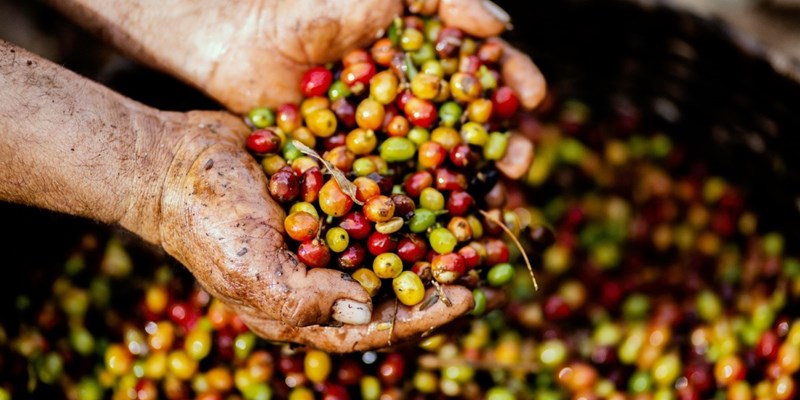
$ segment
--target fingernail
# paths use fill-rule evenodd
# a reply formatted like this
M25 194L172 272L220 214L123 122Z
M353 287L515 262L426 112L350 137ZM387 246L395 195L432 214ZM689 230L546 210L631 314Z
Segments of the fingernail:
M483 0L481 3L484 8L497 19L505 23L509 23L511 19L508 13L499 6L493 2L489 0Z
M369 323L371 319L371 311L368 305L357 301L346 299L342 299L335 302L332 309L333 313L332 317L337 321L347 324L357 325L361 325Z

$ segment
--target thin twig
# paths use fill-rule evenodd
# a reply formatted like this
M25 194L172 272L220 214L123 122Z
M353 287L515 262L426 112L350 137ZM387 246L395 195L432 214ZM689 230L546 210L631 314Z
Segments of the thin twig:
M437 281L433 280L432 279L432 283L436 289L437 292L442 302L448 307L452 306L452 303L446 295L446 294L441 286Z
M538 291L538 284L535 278L532 266L526 253L523 247L514 234L503 222L492 216L487 212L483 210L478 210L484 217L499 225L508 235L518 248L520 252L523 257L530 275L532 282L534 286L534 289Z
M395 297L394 306L394 312L392 318L391 325L389 331L389 336L387 344L388 348L392 346L392 340L396 319L398 313L399 307L399 303L398 298Z

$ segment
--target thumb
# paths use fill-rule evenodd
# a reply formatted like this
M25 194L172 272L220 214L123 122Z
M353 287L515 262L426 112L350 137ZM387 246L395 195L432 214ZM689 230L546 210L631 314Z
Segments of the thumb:
M284 240L284 210L270 197L262 168L241 146L242 133L225 129L227 120L217 113L195 113L188 116L182 142L177 145L164 184L164 193L161 200L160 241L166 251L188 267L207 290L230 305L248 308L265 318L281 321L287 325L300 326L329 322L336 300L347 300L361 312L347 321L368 321L371 308L370 298L361 286L346 274L331 270L309 270L286 247Z
M358 282L351 278L348 273L326 268L317 268L307 269L295 259L293 254L286 251L287 257L293 261L284 262L292 265L299 264L299 268L294 271L286 280L289 289L285 298L280 306L280 321L286 325L299 327L304 326L330 323L332 318L343 323L357 325L369 323L372 315L372 307L371 298ZM261 307L272 308L276 306L266 301Z
M534 64L528 55L513 47L503 40L498 38L491 38L487 41L500 43L503 47L503 55L501 60L503 81L515 91L519 97L521 103L524 108L529 110L534 108L540 104L546 95L547 87L545 79L538 67Z
M497 36L510 27L510 17L504 10L494 3L488 0L440 0L439 9L439 15L445 24L451 26L458 28L469 34L479 37L488 37Z

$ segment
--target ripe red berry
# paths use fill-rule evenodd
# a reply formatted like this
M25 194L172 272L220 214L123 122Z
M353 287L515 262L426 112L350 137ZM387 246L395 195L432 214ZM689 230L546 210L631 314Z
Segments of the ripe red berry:
M470 209L474 203L474 199L468 192L461 190L457 190L452 192L448 198L447 202L446 207L449 213L453 216L462 216L466 214Z
M291 167L285 166L270 177L269 188L270 193L273 198L281 202L288 202L294 199L300 192L300 179Z
M571 311L569 306L560 295L553 295L545 299L543 307L544 316L548 320L554 321L563 319L569 317Z
M424 171L418 171L409 176L404 182L404 186L407 194L412 197L419 197L423 189L430 187L433 183L433 176L429 172L422 170Z
M476 162L477 158L475 153L471 149L469 145L464 143L461 143L452 148L449 154L449 158L453 165L457 167L462 168L472 165Z
M358 211L352 211L344 216L338 225L346 231L351 239L360 240L366 238L372 230L372 226L371 224L364 214Z
M503 240L495 238L486 238L483 243L486 249L487 256L486 254L485 264L488 266L492 266L501 263L509 262L509 248Z
M338 133L340 134L335 134L323 140L323 148L327 151L332 150L341 146L346 146L346 134L342 133Z
M312 167L304 172L301 178L301 185L300 196L303 201L312 203L316 202L319 196L319 193L324 183L324 178L318 167Z
M468 271L473 269L480 265L481 261L481 256L475 248L471 246L465 246L459 249L457 253L463 257L465 264L465 269Z
M341 98L334 101L331 105L331 109L344 127L352 128L356 126L355 112L356 110L355 106L345 98Z
M460 29L452 27L443 27L440 31L435 44L435 50L440 58L447 58L452 57L461 46L464 34Z
M516 112L519 106L519 101L515 92L509 86L504 86L497 89L493 94L491 100L492 100L493 112L498 118L504 119L512 117Z
M434 256L431 262L431 269L433 277L440 283L445 284L449 284L454 282L464 275L465 271L465 263L463 257L457 253L447 253Z
M424 128L430 128L436 119L437 117L437 110L435 105L430 101L417 98L412 96L412 97L406 100L403 109L410 123L416 126Z
M343 269L347 270L354 269L362 265L366 256L366 251L363 245L358 242L351 242L344 251L339 254L338 259L338 265Z
M397 253L401 260L407 263L411 263L422 260L425 256L427 252L427 241L415 234L411 234L399 241L397 248Z
M460 173L444 168L439 168L435 170L435 185L437 190L442 191L446 191L463 190L467 189L468 183L466 176Z
M397 105L397 107L401 110L405 110L405 107L409 99L413 98L414 97L411 91L407 89L399 93L396 98L395 101Z
M297 253L299 260L307 266L311 268L319 268L326 267L330 260L330 253L329 249L325 243L315 239L302 242L298 248Z
M326 68L321 66L317 66L310 69L304 74L301 80L301 91L305 97L325 96L333 80L333 75L331 71Z
M345 67L341 74L342 81L355 92L363 90L364 86L369 84L370 80L376 73L376 68L374 63L370 62L361 62Z
M376 255L393 252L397 246L397 243L392 239L390 235L382 233L375 231L370 234L367 240L367 248L372 255Z
M399 382L403 378L405 370L405 360L401 354L397 353L392 353L387 355L386 359L381 363L378 369L378 376L381 381L388 385L393 385Z
M257 154L263 154L274 153L280 150L281 139L275 131L271 129L259 129L252 132L248 137L246 143L247 148Z

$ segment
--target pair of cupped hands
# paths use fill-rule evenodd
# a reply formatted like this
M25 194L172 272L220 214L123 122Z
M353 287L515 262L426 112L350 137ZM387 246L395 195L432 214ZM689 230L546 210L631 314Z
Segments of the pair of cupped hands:
M395 303L373 305L367 293L345 273L331 269L307 269L283 243L283 209L269 197L265 176L259 165L243 148L249 130L238 115L256 106L272 106L301 100L299 78L310 66L338 60L347 50L371 44L404 11L402 0L182 0L163 3L155 0L51 0L57 8L141 62L164 71L202 90L233 112L196 111L187 113L165 112L134 104L129 108L156 115L151 134L159 136L153 149L135 152L148 156L138 164L134 183L139 186L118 223L158 246L189 268L204 288L230 306L251 329L268 340L295 342L334 352L363 351L419 337L473 309L472 292L458 285L443 288L452 306L439 302L421 311L420 306L395 308ZM429 14L438 13L444 23L479 37L496 37L509 26L509 17L494 4L481 0L413 0L414 6ZM533 109L544 97L544 80L528 56L506 45L501 73L506 83L517 92L524 108ZM354 309L371 314L371 323L330 325L332 314ZM393 330L382 329L393 320Z

